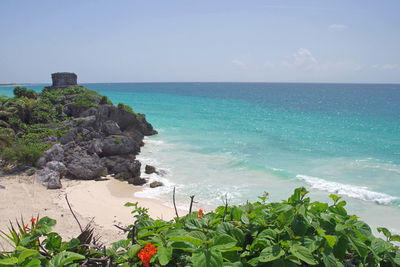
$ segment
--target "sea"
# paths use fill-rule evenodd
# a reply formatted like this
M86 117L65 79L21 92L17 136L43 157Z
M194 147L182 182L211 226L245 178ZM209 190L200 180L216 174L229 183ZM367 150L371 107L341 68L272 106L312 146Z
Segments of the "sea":
M178 206L184 209L188 208L191 196L195 196L196 206L209 211L222 204L226 197L231 205L258 200L258 196L269 193L269 201L280 201L289 197L297 187L305 186L310 192L311 199L332 203L329 194L337 194L346 201L349 213L355 214L375 228L382 226L400 234L400 84L329 84L307 83L100 83L82 84L109 97L114 104L123 103L131 106L135 112L146 114L146 118L159 133L144 139L145 144L137 158L145 165L150 164L159 169L159 174L143 175L151 181L161 181L165 186L152 189L147 187L135 196L162 200L168 206L172 206L172 192L175 187ZM12 87L0 87L0 95L12 96ZM26 87L40 91L44 85L30 85Z

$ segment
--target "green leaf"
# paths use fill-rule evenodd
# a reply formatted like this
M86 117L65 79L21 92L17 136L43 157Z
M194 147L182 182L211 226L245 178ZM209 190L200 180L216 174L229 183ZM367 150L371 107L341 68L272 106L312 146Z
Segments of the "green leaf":
M293 210L292 209L285 212L280 213L280 214L277 218L277 219L280 223L281 228L282 226L291 224L293 220L295 215Z
M46 249L52 251L58 251L58 250L61 246L62 240L61 236L56 233L50 233L47 235L47 239L44 240L45 246Z
M365 222L361 221L358 221L352 225L355 226L362 236L371 240L374 238L372 234L371 228Z
M86 257L82 255L77 253L64 251L56 255L50 260L49 265L51 267L60 267L72 262L76 260L84 260L85 258Z
M31 235L24 237L21 241L21 245L23 246L27 246L34 241L38 240L36 239L41 235L34 234L32 235Z
M396 264L400 266L400 253L396 253L395 257L393 258L392 256L392 259Z
M224 250L228 250L236 246L237 241L236 239L226 234L220 234L222 235L217 235L214 242L213 248L216 249L223 251Z
M317 201L312 203L312 206L310 210L312 213L316 214L326 211L327 207L328 209L328 204L326 203L321 203Z
M382 233L381 232L385 235L385 238L386 236L389 240L390 239L392 235L391 233L387 228L383 227L379 227L378 229L377 227L378 232Z
M62 250L68 250L72 249L76 247L80 244L80 240L76 238L72 238L69 242L64 243L62 246Z
M380 238L374 238L371 244L371 248L378 256L381 252L382 253L389 250L389 249L393 247L393 246L391 243L387 242Z
M281 257L286 254L285 253L284 250L277 245L270 247L268 247L262 250L258 258L259 258L259 262L268 262L273 261L280 258Z
M196 267L219 267L223 265L223 259L221 253L218 251L213 250L209 250L209 251L206 250L201 252L193 253L192 258L193 266Z
M309 224L308 223L302 215L295 215L291 227L295 235L300 236L304 236L306 233L308 229Z
M363 258L367 256L368 252L368 247L360 240L356 237L349 235L348 238L349 241L352 246L357 252Z
M331 253L328 254L328 255L325 253L323 253L323 260L324 266L329 267L336 267L337 265L335 256Z
M50 218L46 216L46 217L41 218L37 223L36 226L36 231L40 233L41 234L45 234L50 232L52 228L52 227L56 225L56 220Z
M312 252L319 248L320 244L320 237L316 236L306 236L305 238L304 236L303 243L305 247L306 247Z
M237 207L233 207L232 210L232 215L234 220L239 221L241 220L242 216L242 215L244 212L243 210Z
M273 230L269 228L267 229L266 229L261 232L257 235L257 238L264 238L273 240L276 239L277 235L276 231Z
M128 257L131 259L135 258L137 254L138 254L142 247L141 245L135 244L131 246L128 251Z
M332 194L328 196L336 203L339 201L337 200L339 200L343 197L339 197L336 195Z
M334 248L334 254L336 258L340 261L342 261L344 258L344 256L348 247L348 241L346 237L347 236L343 236L339 238L339 239L336 243L336 244Z
M24 249L20 254L18 258L18 263L22 263L25 259L34 255L40 254L39 253L39 251L31 249Z
M188 236L184 236L182 237L175 237L171 238L168 240L169 242L172 241L181 241L188 242L198 247L200 247L203 243L203 241L199 239L192 237Z
M217 226L216 231L217 234L230 234L232 229L234 229L235 228L233 224L229 222L224 222L222 223L221 223Z
M274 267L297 267L298 265L290 260L282 259L278 259L280 260L273 261L271 266ZM300 263L301 265L301 262Z
M41 265L41 263L39 259L38 258L34 258L25 265L23 266L26 267L40 267Z
M160 265L167 265L170 261L172 256L173 248L171 247L158 247L157 252L158 257Z
M138 202L135 203L127 202L123 205L126 207L128 207L137 206Z
M307 264L314 265L318 264L318 263L314 258L310 250L307 248L303 246L298 245L294 245L290 247L289 251L295 256L301 260L307 263Z
M207 239L207 237L203 232L199 231L191 231L193 232L189 232L187 235L194 238L204 241L208 240Z
M239 262L225 262L223 263L223 267L243 267L243 263L242 263L238 261Z
M242 246L245 242L245 235L241 229L237 228L232 228L234 229L231 229L230 235L232 236L237 240L238 244L238 245Z
M328 244L332 249L336 243L337 240L335 236L329 235L323 235L323 236L326 240Z
M0 265L14 265L18 263L18 259L16 257L12 257L10 258L0 259Z
M245 223L245 225L250 223L249 219L244 212L241 216L241 221L244 225Z

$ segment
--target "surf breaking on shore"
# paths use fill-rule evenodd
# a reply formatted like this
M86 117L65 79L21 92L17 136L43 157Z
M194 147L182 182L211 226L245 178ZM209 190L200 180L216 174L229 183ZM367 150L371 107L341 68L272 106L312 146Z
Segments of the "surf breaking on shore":
M295 177L298 179L304 181L312 187L312 188L325 191L336 194L348 196L348 197L360 199L360 200L374 202L378 204L387 205L395 204L398 198L388 195L388 194L372 191L365 187L358 186L328 181L320 178L303 175L300 174Z

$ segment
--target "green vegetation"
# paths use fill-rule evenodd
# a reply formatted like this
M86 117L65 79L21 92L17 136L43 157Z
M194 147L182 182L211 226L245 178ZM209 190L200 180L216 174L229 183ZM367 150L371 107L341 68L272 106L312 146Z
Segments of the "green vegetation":
M121 143L121 139L119 138L115 138L113 139L114 143L119 144Z
M79 126L85 121L81 119L77 119L79 120L76 120L76 125Z
M55 135L60 138L68 129L61 123L69 119L68 115L64 111L64 106L70 105L79 108L86 108L96 106L102 101L108 104L113 104L108 99L103 97L96 92L79 86L72 86L67 88L52 90L44 88L40 94L22 87L16 87L14 90L14 98L9 98L2 96L0 98L0 157L10 163L16 162L20 166L24 165L33 166L44 151L50 148L52 144L44 141L46 138ZM77 121L78 124L83 122Z
M33 167L31 168L27 171L27 175L30 176L34 175L36 173L36 169Z
M46 216L37 222L32 218L30 228L21 222L16 230L12 226L7 234L3 232L1 236L16 248L12 252L0 252L0 265L31 266L58 266L62 263L77 267L81 264L111 266L199 266L203 267L236 266L400 266L400 249L391 242L400 240L400 236L391 234L385 227L377 229L384 235L386 240L372 235L370 227L353 215L349 215L345 209L346 202L335 195L330 196L333 201L331 205L324 203L310 201L305 188L298 188L288 200L280 203L267 203L268 194L262 196L258 202L237 206L220 206L215 211L204 214L202 210L168 221L150 218L146 209L139 207L137 203L128 203L124 206L135 208L132 212L136 222L126 228L127 238L114 243L107 249L90 242L91 238L81 238L89 235L87 229L77 238L64 243L58 234L50 231L56 222Z
M127 105L125 105L122 103L118 103L117 107L119 108L117 109L128 111L126 112L134 113L131 107Z

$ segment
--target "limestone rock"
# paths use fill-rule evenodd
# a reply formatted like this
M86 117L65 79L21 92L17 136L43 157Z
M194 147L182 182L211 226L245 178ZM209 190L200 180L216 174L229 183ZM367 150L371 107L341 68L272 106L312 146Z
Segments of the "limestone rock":
M57 161L51 161L47 163L46 166L48 168L51 170L59 172L61 176L62 176L66 175L67 171L67 169L65 165L61 162Z
M133 177L135 178L130 178L128 181L129 184L138 185L142 185L146 183L147 181L146 179L139 177Z
M74 177L74 178L87 180L90 179L94 179L99 177L107 173L106 169L101 164L100 158L97 154L89 155L82 155L77 153L70 156L71 161L67 165L68 173Z
M48 150L44 152L47 156L47 161L62 161L62 160L64 157L64 150L60 144L55 144Z
M60 173L56 171L50 169L46 167L46 168L43 169L37 172L37 174L36 178L38 182L45 186L47 186L48 189L58 189L62 187L60 180Z
M137 154L140 152L140 148L139 144L132 139L128 137L121 135L112 135L103 140L102 145L102 151L101 156L111 156L115 155L132 154Z
M119 126L115 121L109 120L105 122L102 127L102 132L104 132L107 136L110 135L120 135L122 133Z
M40 157L36 163L36 167L40 168L45 166L46 164L46 158L42 156L43 157Z
M73 129L69 131L63 135L60 139L60 143L62 144L66 144L70 142L74 141L74 140L76 137L76 129Z
M161 186L163 186L163 183L158 181L153 181L155 182L150 183L150 188L155 188Z
M73 120L73 122L75 126L84 127L91 127L95 126L96 120L96 116L92 115L93 116L81 117L77 118Z

